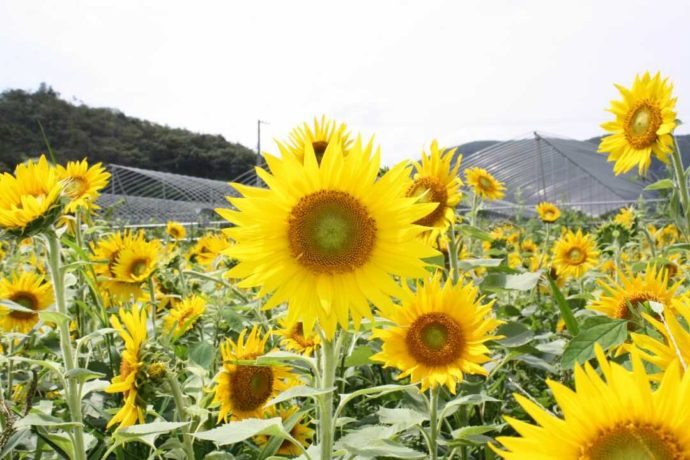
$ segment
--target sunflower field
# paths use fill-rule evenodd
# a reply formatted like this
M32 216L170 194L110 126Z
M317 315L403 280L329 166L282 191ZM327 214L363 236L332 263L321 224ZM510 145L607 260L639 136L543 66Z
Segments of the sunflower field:
M618 175L636 169L643 176L653 160L668 164L669 177L648 186L669 198L654 209L641 201L607 218L591 218L554 203L540 202L532 219L499 220L481 210L504 195L506 187L484 169L470 168L460 175L461 156L433 141L417 160L381 169L379 146L326 117L298 126L273 154L265 153L266 169L256 168L263 187L232 184L239 194L217 212L227 225L195 235L177 221L159 229L122 229L104 219L96 202L110 175L101 164L55 162L53 151L0 176L0 228L2 235L0 294L0 458L19 459L345 459L505 459L640 460L690 459L690 299L687 279L690 245L690 201L686 172L672 132L678 124L671 82L659 75L637 75L631 87L617 86L621 98L613 101L600 148Z

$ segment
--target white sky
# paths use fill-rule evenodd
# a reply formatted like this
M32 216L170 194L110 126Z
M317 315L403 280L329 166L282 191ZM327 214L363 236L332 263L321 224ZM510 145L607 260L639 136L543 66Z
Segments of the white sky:
M610 117L604 110L617 94L613 82L629 85L637 71L660 70L675 82L679 117L689 122L677 132L690 133L690 2L686 1L434 1L238 1L0 0L0 90L11 88L36 89L44 80L67 99L76 98L89 105L119 108L126 114L193 131L217 134L255 149L257 118L271 122L264 129L262 150L275 151L271 138L283 138L293 125L323 113L348 123L354 131L378 136L385 163L418 156L420 149L436 137L444 146L482 139L510 139L537 129L579 139L601 134L599 124Z

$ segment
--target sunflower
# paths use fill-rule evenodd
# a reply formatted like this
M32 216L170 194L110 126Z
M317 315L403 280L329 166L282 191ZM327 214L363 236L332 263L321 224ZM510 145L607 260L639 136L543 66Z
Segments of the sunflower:
M112 269L116 279L119 281L138 284L148 279L156 268L160 251L160 240L147 241L142 237L133 239L120 250L117 256L117 259Z
M402 306L383 311L381 315L395 323L394 327L374 330L371 336L383 340L382 351L372 356L372 360L383 362L386 367L395 367L403 371L397 379L410 376L412 383L421 383L421 391L443 385L454 394L457 382L462 382L465 374L487 375L487 371L480 365L491 360L486 355L489 351L484 343L497 337L489 333L503 322L490 317L493 301L483 305L478 295L478 288L471 283L457 285L448 280L443 286L438 275L430 279L424 285L418 283L416 293L407 288Z
M137 378L142 366L142 347L147 337L147 318L145 309L141 309L135 304L130 312L122 308L119 312L119 318L114 315L110 317L111 324L118 332L126 345L121 357L120 374L112 378L111 385L104 390L109 393L123 393L124 404L107 424L107 428L117 424L121 427L127 427L137 422L144 423L144 408L137 400L138 393Z
M0 280L0 300L8 300L33 311L34 313L10 309L0 304L0 329L7 331L17 331L23 333L27 333L37 324L39 319L38 312L46 309L53 303L54 299L52 284L41 275L31 272L23 272Z
M529 239L524 239L520 245L520 249L522 253L526 253L530 255L531 255L535 254L538 250L538 248L536 244L533 240Z
M553 263L559 275L570 276L577 278L581 277L590 269L598 264L599 251L596 250L596 243L590 234L584 235L580 229L575 234L569 229L555 244L553 248Z
M189 255L190 260L205 266L210 267L222 256L222 252L230 247L231 243L225 235L216 233L208 233L199 238L196 243L191 249Z
M650 166L652 155L666 164L673 147L672 133L676 126L676 113L674 109L677 100L671 96L673 85L666 79L662 79L659 72L653 77L647 72L641 76L637 75L631 89L616 85L623 97L622 101L612 101L610 111L616 116L615 120L604 123L600 126L613 134L602 139L598 152L609 153L608 162L615 161L614 170L616 175L627 172L637 166L639 174L644 175Z
M29 161L16 166L14 175L7 173L0 174L0 227L18 236L27 236L39 231L55 222L62 209L61 203L62 187L55 170L48 162L43 154L37 162Z
M672 365L666 372L659 386L654 389L650 388L650 379L637 352L632 353L632 372L617 363L608 362L597 343L596 352L603 377L589 364L575 369L575 392L557 381L547 381L562 414L562 418L554 415L522 395L514 395L520 405L538 424L534 425L509 417L504 418L520 435L519 437L498 437L497 439L507 450L491 447L505 459L577 460L632 460L683 459L690 458L690 432L687 428L690 423L690 372L682 376L677 365Z
M166 232L172 239L176 240L180 240L185 238L187 233L184 226L178 222L168 221L166 227Z
M259 337L259 329L255 326L248 335L246 329L241 332L236 343L230 339L221 345L221 353L223 361L222 368L215 378L217 384L215 391L214 403L220 404L218 423L226 421L231 417L237 420L262 417L264 406L266 402L291 386L296 380L296 376L292 373L290 368L285 366L263 366L236 364L242 360L253 360L265 353L265 347L270 334L266 334L263 338Z
M84 158L81 162L73 161L68 162L66 168L58 164L56 168L58 180L63 181L65 194L70 200L65 209L66 213L73 213L80 208L91 210L99 209L95 202L100 195L100 190L106 187L111 176L99 162L89 168L88 161Z
M454 160L455 149L447 150L439 149L437 141L435 139L431 144L429 156L423 151L421 163L414 163L415 171L414 179L406 191L406 196L413 197L420 197L420 201L426 203L437 203L437 207L427 215L417 221L416 224L434 228L427 234L433 241L455 222L455 209L461 198L460 189L462 182L457 176L458 171L462 158L461 154L457 159L454 165L450 165Z
M314 435L314 430L310 428L308 423L303 415L295 421L293 426L289 433L291 437L298 441L305 449L309 446ZM300 408L297 406L283 407L276 409L274 405L266 410L267 418L280 417L285 425L286 423L297 414ZM276 452L276 454L286 456L298 456L302 453L299 448L290 441L284 440ZM269 442L270 437L263 435L253 437L254 442L258 445L262 446Z
M100 283L104 289L118 300L128 300L133 297L136 298L142 294L140 283L134 283L119 281L115 272L114 268L117 263L120 252L125 248L130 246L134 240L143 240L145 236L141 232L136 234L126 231L113 233L101 239L96 243L91 243L91 248L93 253L92 260L97 263L94 267L96 274L101 278Z
M331 142L335 140L340 146L340 151L342 155L347 155L351 147L352 142L349 138L349 133L346 124L334 121L322 116L320 120L315 117L313 127L306 122L300 127L293 129L289 135L289 139L285 145L277 143L283 155L290 154L294 155L300 162L304 162L307 149L314 152L317 162L321 162L325 152Z
M558 207L552 203L546 202L541 202L536 206L536 210L538 214L540 219L545 223L553 223L557 221L560 217L561 213Z
M465 169L465 177L475 194L485 199L492 200L498 200L503 198L505 194L505 188L503 184L496 179L489 172L484 169L476 167Z
M287 350L302 354L306 356L311 356L316 349L320 344L320 339L318 335L313 332L307 335L304 332L302 322L291 324L284 320L280 320L280 324L282 328L273 332L274 334L282 337L280 344Z
M590 308L612 318L633 320L634 315L630 310L631 306L637 310L647 301L654 301L662 304L667 308L671 308L672 300L681 284L681 280L674 285L668 286L668 273L660 268L657 272L657 267L648 265L644 274L636 274L619 272L619 283L610 278L605 282L600 279L599 284L605 293L588 308Z
M655 239L658 247L665 247L673 244L677 242L679 238L679 233L677 228L674 224L669 224L658 230L655 234Z
M287 319L289 323L302 322L305 333L310 334L317 320L329 339L334 336L337 324L347 329L351 315L357 328L362 317L371 317L370 301L379 305L391 304L390 297L401 290L392 276L415 278L425 276L423 257L433 257L437 252L417 238L426 228L413 224L438 206L433 203L416 203L417 199L403 196L409 170L402 164L393 167L377 181L381 153L372 154L372 142L364 148L359 138L347 156L342 154L341 142L336 137L330 142L320 165L309 148L303 164L290 154L281 158L264 155L273 174L257 170L269 188L263 189L234 184L243 197L227 199L238 210L218 209L218 213L235 225L226 231L237 243L224 253L239 260L238 264L228 272L228 276L242 279L238 286L245 288L261 286L259 295L272 295L264 308L272 308L283 302L289 303Z
M173 307L169 310L164 322L164 326L168 333L172 335L174 338L178 338L191 329L196 322L206 310L206 303L204 299L197 295L193 295L190 297L183 298L181 302L175 303Z
M630 208L622 208L619 212L614 218L614 222L621 225L629 230L632 229L635 222L635 214L634 209L629 207Z

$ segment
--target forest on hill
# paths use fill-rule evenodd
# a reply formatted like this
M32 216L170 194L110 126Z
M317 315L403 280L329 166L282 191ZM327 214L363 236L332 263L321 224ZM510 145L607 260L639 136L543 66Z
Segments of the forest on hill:
M222 180L230 180L251 169L256 163L255 152L240 144L228 142L220 135L199 134L187 130L172 128L128 116L117 110L108 108L95 108L84 105L76 105L62 99L58 93L43 83L35 93L14 89L0 93L0 171L7 171L13 168L17 163L46 151L46 147L41 130L41 124L59 162L88 158L90 162L103 162Z

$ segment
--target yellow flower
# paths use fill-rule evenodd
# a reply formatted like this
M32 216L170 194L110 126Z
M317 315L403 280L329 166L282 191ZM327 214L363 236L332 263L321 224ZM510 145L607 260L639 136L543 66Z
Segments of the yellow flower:
M529 239L526 239L522 241L521 246L520 248L523 253L534 254L538 251L538 248L536 244L533 240Z
M299 442L305 448L309 447L314 434L314 430L310 428L308 422L303 415L294 424L290 432L290 436ZM280 417L284 424L299 412L299 406L292 406L288 408L283 407L276 409L274 405L266 410L266 414L267 418ZM277 450L275 454L286 456L299 456L301 453L300 449L290 441L284 440ZM264 435L254 436L253 440L257 445L262 446L269 442L270 437Z
M658 72L653 78L647 71L643 76L637 75L631 89L616 85L624 99L612 102L609 111L615 115L615 120L604 123L600 126L612 134L602 139L598 151L608 153L608 162L615 161L614 170L616 175L627 172L637 166L639 174L644 175L650 166L652 155L666 164L673 147L672 133L676 126L676 114L674 110L676 99L672 97L673 84L668 83L668 79L662 79Z
M27 236L41 230L55 222L61 210L61 202L62 186L57 177L55 169L49 164L43 154L37 162L31 161L17 165L14 175L7 173L0 174L0 228L20 236Z
M128 231L126 232L116 232L101 239L95 244L91 244L93 253L92 260L101 262L94 266L95 271L99 277L102 287L118 300L128 300L133 297L136 298L142 295L141 283L134 283L116 279L117 275L114 269L118 261L119 256L122 250L132 245L134 241L144 241L144 235L142 231L135 235Z
M473 167L465 170L465 175L467 182L472 188L475 194L485 199L492 200L498 200L504 197L505 193L505 186L497 180L487 171L481 168Z
M178 222L168 221L166 227L166 232L172 239L176 240L180 240L185 238L187 233L184 226Z
M372 360L383 362L386 367L394 367L403 371L397 379L410 376L412 383L421 383L422 391L444 385L455 395L456 384L463 381L465 374L487 375L487 371L480 365L491 360L486 354L490 352L484 343L498 337L490 334L501 322L491 317L493 301L483 305L478 297L478 288L471 283L455 285L449 281L442 285L439 276L435 276L422 285L418 285L415 294L407 287L402 307L392 307L382 312L382 316L394 323L392 328L374 330L371 336L383 340L382 351L371 357Z
M116 279L119 281L130 283L140 283L148 279L156 268L160 251L160 240L147 241L142 237L130 240L119 252L115 263L112 269Z
M52 284L41 275L30 272L23 272L0 280L0 300L9 300L21 306L32 310L34 313L10 309L0 304L0 329L7 331L15 331L27 334L38 322L39 318L38 312L45 310L53 303L54 299Z
M412 224L437 207L434 203L418 204L415 198L403 197L409 170L403 165L395 166L377 180L380 158L379 151L372 155L372 144L363 147L359 138L347 156L343 155L340 140L335 138L329 143L320 165L311 150L307 149L304 164L290 154L281 159L264 154L272 173L257 170L269 189L233 185L244 196L227 200L238 210L218 209L218 213L235 225L226 231L237 243L224 253L239 260L238 264L228 272L228 276L242 279L238 286L245 288L260 287L259 295L271 295L264 308L272 308L283 302L289 302L287 321L291 323L302 322L305 333L311 332L317 319L329 340L334 336L337 324L347 329L350 315L357 328L362 317L372 317L369 302L383 305L392 303L389 297L401 291L393 277L414 278L426 275L422 258L434 256L436 252L418 238L424 227Z
M123 309L119 310L119 319L114 315L110 317L111 324L118 332L125 344L125 349L122 354L121 358L120 373L112 379L111 385L104 390L109 393L123 393L124 404L108 423L107 428L117 424L121 427L127 427L137 422L144 423L144 409L137 400L138 393L137 382L137 376L143 364L141 354L143 345L147 337L147 318L145 309L141 309L135 304L130 313Z
M507 262L509 267L513 269L516 269L522 267L523 263L521 254L517 252L512 252L508 254Z
M621 225L629 230L632 229L634 223L635 217L634 208L622 208L619 212L614 218L614 222Z
M591 235L584 235L580 229L576 234L569 229L566 234L559 239L555 244L553 250L553 264L560 276L571 276L576 278L580 278L589 270L598 264L599 251L596 248L596 244Z
M663 341L647 334L631 333L631 338L634 346L639 349L642 359L651 363L663 371L667 370L674 363L679 364L678 352L686 365L690 364L690 332L688 328L690 321L690 303L686 297L682 299L673 300L673 308L665 308L663 313L667 328L662 321L653 316L646 313L642 315L647 322L652 325L661 336Z
M617 272L617 268L615 262L611 259L607 259L600 265L599 270L600 271L610 276L614 276Z
M68 162L66 168L59 164L57 167L57 174L58 180L63 181L65 194L70 200L65 209L66 213L73 213L79 208L90 210L100 209L95 202L100 195L100 191L107 186L110 175L103 167L101 162L89 167L87 160L83 159L81 162L73 161Z
M557 381L547 381L560 408L559 416L554 415L522 395L516 394L515 398L525 411L535 420L536 424L530 424L508 416L504 418L521 436L496 438L508 450L500 450L492 446L493 450L506 459L575 460L634 460L677 459L690 458L690 410L690 372L682 376L677 365L670 366L656 390L650 387L650 379L638 354L634 352L632 356L632 371L607 360L598 344L596 352L603 377L589 364L575 369L575 392Z
M350 149L352 142L349 138L349 134L346 124L334 121L322 116L320 120L315 117L312 128L306 121L301 127L294 128L289 135L289 140L285 145L278 143L282 155L293 154L300 162L304 162L307 149L314 154L318 163L320 163L329 144L334 140L339 143L341 155L347 155Z
M181 302L177 303L169 310L164 322L164 326L168 333L172 333L173 338L177 339L192 328L196 322L206 310L206 303L204 299L196 295L189 297L183 298Z
M306 356L311 356L316 349L320 344L320 338L315 332L305 335L301 321L290 325L286 320L281 320L280 324L282 328L273 332L273 334L283 337L279 343L287 350L302 354Z
M545 223L553 223L559 219L561 214L559 208L555 205L551 203L547 202L541 202L536 206L536 210L538 214L540 219Z
M434 241L439 235L444 234L447 228L455 222L455 208L461 200L460 188L463 182L456 176L463 156L458 156L454 166L450 165L455 155L455 149L442 152L443 149L439 149L437 141L431 142L430 155L423 151L421 163L415 163L415 178L406 191L406 196L413 197L420 197L420 202L429 203L437 203L437 207L415 223L433 229L426 234Z
M236 364L239 360L254 360L265 353L265 346L270 334L266 334L263 338L259 337L259 329L255 326L248 335L246 329L241 332L236 343L230 339L221 345L221 353L223 361L222 367L215 379L217 383L215 390L214 404L220 404L218 422L227 421L231 417L237 420L262 417L265 403L295 383L296 377L287 366L264 366Z
M656 232L655 237L656 243L658 247L665 247L673 244L677 242L679 237L679 232L675 225L669 224L660 229Z
M632 319L634 314L629 310L631 306L637 310L644 302L651 301L661 303L667 308L671 308L672 300L681 284L681 280L673 286L668 286L668 275L663 269L657 270L656 266L647 266L644 274L633 275L622 272L619 275L620 283L610 278L605 282L600 280L599 284L605 293L588 308L592 309L612 318L621 319Z
M208 233L199 238L190 251L189 257L192 261L208 267L212 266L221 256L223 251L227 249L231 246L231 242L224 235L215 233Z

